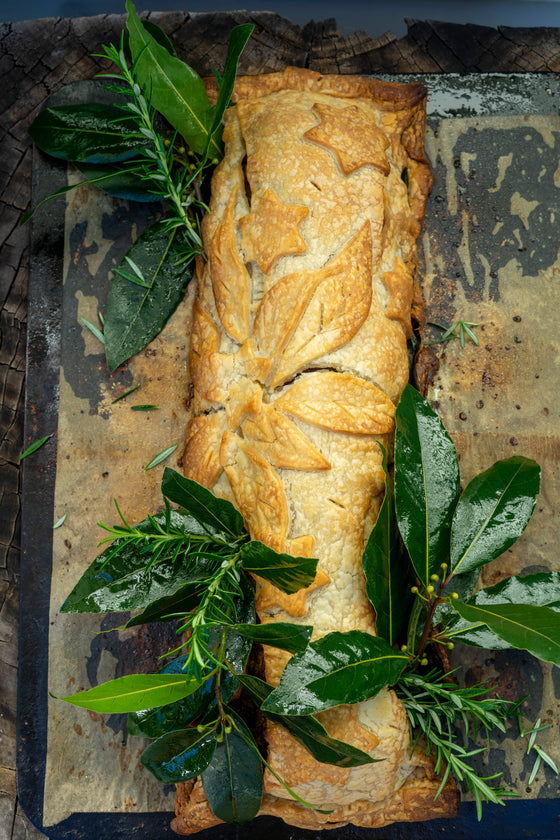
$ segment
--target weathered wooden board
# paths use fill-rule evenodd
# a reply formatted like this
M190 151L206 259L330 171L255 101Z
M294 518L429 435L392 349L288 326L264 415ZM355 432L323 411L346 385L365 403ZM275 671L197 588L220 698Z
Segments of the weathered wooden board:
M31 153L27 127L47 96L68 82L91 77L100 69L99 61L91 56L102 43L118 39L124 16L112 15L92 18L56 19L0 24L0 70L3 78L0 93L0 192L0 401L2 421L0 431L0 712L0 839L38 836L15 803L15 732L18 604L19 592L20 472L17 458L23 447L23 426L25 339L29 253L29 229L17 226L21 215L29 206L31 186ZM539 72L560 70L560 33L557 29L466 26L430 21L408 21L408 35L398 41L389 33L373 38L363 31L341 38L334 20L311 23L302 29L274 14L254 13L251 18L258 28L245 57L244 72L260 72L289 63L312 66L315 70L358 73L405 72ZM172 37L181 55L188 55L201 73L209 73L224 51L227 32L233 23L248 19L243 13L190 16L181 12L151 15Z

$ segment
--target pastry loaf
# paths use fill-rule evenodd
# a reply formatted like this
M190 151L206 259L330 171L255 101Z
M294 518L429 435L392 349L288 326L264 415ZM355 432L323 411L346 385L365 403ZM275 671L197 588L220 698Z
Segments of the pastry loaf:
M190 362L195 414L188 428L184 462L185 474L236 503L252 536L283 552L320 558L316 578L310 588L288 596L266 582L257 581L257 610L261 622L290 621L314 625L314 639L334 630L375 632L375 616L365 593L361 561L364 543L382 501L384 477L378 440L390 451L396 403L409 377L407 340L412 335L411 315L421 316L414 280L416 243L432 178L423 150L426 90L420 84L400 85L289 68L282 73L238 79L234 106L225 114L225 155L213 177L210 210L202 225L208 261L197 264L198 292L194 307ZM267 722L268 762L303 799L333 813L320 814L296 803L267 770L262 812L277 815L294 825L319 829L352 823L369 827L454 813L458 796L451 785L433 802L439 783L423 754L410 755L407 721L403 707L393 692L386 690L367 702L334 708L317 716L331 734L385 760L348 770L317 762L283 728ZM187 835L218 822L209 810L200 783L178 786L174 830ZM267 682L277 683L288 656L269 647L264 656Z

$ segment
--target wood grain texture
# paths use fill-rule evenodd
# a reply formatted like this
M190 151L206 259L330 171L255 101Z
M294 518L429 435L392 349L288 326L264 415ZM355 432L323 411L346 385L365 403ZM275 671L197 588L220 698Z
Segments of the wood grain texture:
M31 200L32 149L26 130L48 97L65 84L93 76L104 67L101 60L92 56L102 43L117 42L124 23L123 15L107 15L89 18L65 19L54 18L0 25L0 112L3 116L0 127L0 611L0 840L17 840L42 836L27 820L17 804L15 786L17 634L19 559L20 472L18 458L23 446L24 387L28 263L30 228L18 225ZM171 36L179 54L204 76L223 64L231 26L248 21L255 23L255 32L241 60L240 72L247 74L274 71L291 64L323 72L367 74L407 72L560 72L560 29L491 27L408 20L408 35L398 40L390 31L375 38L362 31L341 37L335 19L312 22L301 28L273 13L171 13L155 13L149 16Z

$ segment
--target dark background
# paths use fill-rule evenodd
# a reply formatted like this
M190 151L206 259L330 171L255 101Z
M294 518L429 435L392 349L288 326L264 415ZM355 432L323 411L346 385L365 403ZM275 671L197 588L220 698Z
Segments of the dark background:
M273 11L298 24L335 17L342 35L362 29L376 37L391 29L398 38L406 34L405 18L429 19L459 23L471 23L495 27L499 25L513 27L560 26L560 0L251 0L167 0L136 0L137 10L206 12L236 9ZM76 17L124 12L124 0L0 0L0 21L17 21L46 17Z

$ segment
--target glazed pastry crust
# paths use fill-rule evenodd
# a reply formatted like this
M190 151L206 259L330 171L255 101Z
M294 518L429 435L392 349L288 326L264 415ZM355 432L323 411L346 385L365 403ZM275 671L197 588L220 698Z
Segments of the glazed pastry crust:
M421 321L421 300L414 279L416 244L432 176L423 152L426 92L421 84L400 85L346 76L326 76L293 67L281 73L237 79L234 98L237 104L225 114L225 157L214 173L210 209L202 224L208 261L197 266L199 288L194 310L190 363L194 392L194 416L187 431L184 473L237 504L252 536L283 552L320 558L316 579L308 589L289 596L257 580L257 609L261 622L291 621L314 625L314 639L334 630L375 632L374 614L366 595L361 566L362 547L377 515L385 485L378 442L391 450L395 405L408 379L407 339L412 334L411 314ZM405 711L394 693L386 690L367 702L326 711L317 716L330 733L384 760L348 770L317 762L280 725L265 724L270 766L304 799L333 813L325 815L298 805L267 770L262 813L278 815L293 825L319 829L352 823L373 828L397 820L417 820L456 813L458 797L452 784L433 802L439 783L424 755L410 752ZM191 834L216 823L198 781L177 787L175 831ZM264 651L266 681L277 684L288 655L271 648Z

